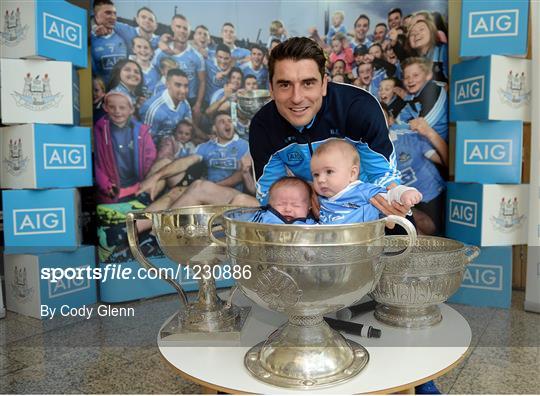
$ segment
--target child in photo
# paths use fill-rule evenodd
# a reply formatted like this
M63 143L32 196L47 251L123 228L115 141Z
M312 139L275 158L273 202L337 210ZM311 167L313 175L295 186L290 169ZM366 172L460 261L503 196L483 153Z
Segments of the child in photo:
M347 34L347 29L344 23L345 15L343 11L335 11L332 15L331 21L332 21L331 25L328 31L326 38L326 44L331 46L333 37L337 33L341 33L346 36Z
M401 81L394 77L390 77L382 80L379 87L378 97L381 103L383 103L387 106L389 114L395 119L406 105L406 103L396 92L403 91L403 87Z
M194 154L196 147L192 140L193 136L193 123L188 119L183 119L178 124L172 136L166 136L161 142L158 154L158 158L168 158L172 160L185 157Z
M251 221L260 223L273 224L317 224L311 212L314 195L312 188L308 182L296 177L283 177L274 183L270 188L268 193L269 195L268 204L255 214Z
M351 72L354 59L353 50L349 46L346 36L342 33L336 33L332 39L331 43L331 47L332 51L329 57L331 64L334 64L337 60L341 60L345 62L345 68L347 73Z
M414 188L403 186L397 186L387 191L385 188L358 180L360 169L360 160L358 152L352 144L343 139L331 138L316 148L311 161L311 171L313 179L313 188L319 197L320 209L320 224L340 224L364 222L376 220L382 215L378 209L370 203L370 199L379 194L385 194L389 203L394 201L408 205L414 205L421 201L422 195Z
M275 20L271 22L269 29L270 35L267 41L267 47L270 51L271 47L271 44L273 40L279 40L279 42L282 42L288 39L288 34L286 29L282 21L278 20Z
M141 67L135 61L128 59L122 59L117 62L112 71L110 80L107 91L120 92L128 96L131 100L135 108L138 109L142 104L146 98L144 94L143 73Z
M94 122L100 119L105 113L103 106L103 101L106 93L106 89L104 81L99 77L94 77L92 81L93 83L93 118Z
M141 68L143 75L144 92L146 97L151 97L156 85L161 77L157 69L152 64L152 60L154 53L154 51L149 41L142 37L133 37L132 44L132 49L133 55L129 58L136 62Z
M156 84L153 91L153 96L162 93L166 88L166 81L167 75L170 70L178 68L177 64L174 60L170 58L164 57L159 62L159 70L161 77Z

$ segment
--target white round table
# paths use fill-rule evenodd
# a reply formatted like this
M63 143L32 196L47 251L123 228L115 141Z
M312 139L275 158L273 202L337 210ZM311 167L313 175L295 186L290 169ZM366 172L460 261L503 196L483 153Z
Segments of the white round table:
M310 393L329 394L382 393L414 393L414 387L435 378L449 371L457 365L465 355L471 342L471 330L469 324L459 313L443 303L440 307L443 317L442 322L430 328L418 330L396 328L384 325L376 320L372 311L356 317L353 321L382 329L381 339L365 338L344 333L345 337L361 344L369 351L370 358L365 368L356 376L348 382L327 388L304 391L271 386L252 377L244 366L244 354L254 345L263 340L287 319L284 315L269 311L254 305L244 327L240 341L217 341L210 336L208 341L198 343L158 340L158 347L165 360L185 378L202 385L205 393L215 393L219 391L229 393L251 393L268 394L272 393L303 394ZM241 305L248 305L242 300Z

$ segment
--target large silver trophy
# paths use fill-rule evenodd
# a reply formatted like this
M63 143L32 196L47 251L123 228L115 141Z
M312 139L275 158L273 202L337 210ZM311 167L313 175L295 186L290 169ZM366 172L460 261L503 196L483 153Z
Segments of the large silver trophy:
M323 319L323 315L351 305L373 290L382 272L379 256L384 255L384 230L386 222L396 222L407 230L409 244L414 245L416 233L411 223L401 217L391 216L381 220L364 223L340 225L279 225L254 223L249 221L257 210L244 208L226 211L223 215L226 244L210 235L214 242L226 248L232 264L249 268L252 277L239 279L238 283L244 294L262 307L288 314L288 322L269 336L267 340L251 348L245 356L244 363L250 373L260 380L280 387L306 389L334 385L352 378L362 370L369 360L369 354L365 348L331 329ZM406 248L391 255L407 254L410 248Z
M136 222L142 220L152 220L152 229L160 247L167 257L180 265L192 264L207 265L212 267L222 262L226 257L226 252L222 245L212 242L208 234L211 219L218 216L224 211L235 206L210 205L188 207L152 212L137 211L128 213L126 222L129 242L132 253L139 263L148 269L157 267L143 255L139 247L138 235L136 229ZM249 312L250 308L240 308L224 302L217 296L215 280L212 276L200 276L198 280L198 300L192 304L188 302L181 284L175 279L165 278L176 290L184 306L162 328L160 335L161 339L176 340L206 340L211 332L213 339L239 339L241 330Z
M466 246L462 243L451 239L429 236L419 236L409 256L390 260L384 257L380 258L384 266L382 277L370 296L379 303L375 311L375 317L383 323L398 327L415 328L423 328L435 325L443 319L438 304L445 302L460 287L466 265L477 257L480 250L475 246ZM409 244L407 238L399 236L392 236L385 239L388 251L399 251Z
M255 115L264 104L271 100L270 92L265 89L257 89L259 90L245 91L239 91L237 94L237 98L238 108L244 116L250 119Z

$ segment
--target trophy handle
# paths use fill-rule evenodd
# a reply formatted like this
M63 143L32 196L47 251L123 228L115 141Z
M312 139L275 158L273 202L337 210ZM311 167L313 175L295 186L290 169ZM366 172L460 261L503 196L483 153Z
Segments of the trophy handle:
M386 223L394 223L398 224L404 228L407 234L408 238L408 242L407 247L399 251L395 252L382 252L381 257L391 258L395 258L399 257L402 258L407 255L410 254L413 248L416 244L417 238L417 233L415 228L411 222L405 218L398 216L394 215L389 215L384 219Z
M224 247L228 247L226 243L218 239L214 236L214 223L217 218L222 216L224 214L222 213L215 213L210 219L208 223L208 233L209 237L213 243L215 243L220 246Z
M476 258L477 258L480 253L480 249L479 247L470 245L472 246L466 246L465 248L465 252L467 263L468 264L469 264Z
M151 216L147 213L143 211L137 211L135 212L129 212L126 217L127 233L130 250L137 261L144 267L148 269L154 268L152 269L160 270L150 260L145 257L140 249L138 235L136 227L136 220L151 220ZM166 276L160 279L162 279L166 281L175 288L183 304L187 309L188 305L186 296L182 286L177 281L172 278Z

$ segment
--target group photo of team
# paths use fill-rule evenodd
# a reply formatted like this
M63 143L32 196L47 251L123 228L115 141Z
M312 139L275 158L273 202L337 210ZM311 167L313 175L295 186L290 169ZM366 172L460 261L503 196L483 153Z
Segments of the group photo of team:
M444 235L445 186L448 172L448 35L446 21L447 1L438 1L439 10L418 8L421 2L360 2L354 5L333 1L320 19L296 24L284 17L286 6L281 6L253 36L242 24L250 24L250 3L245 3L241 17L217 22L220 8L228 5L215 2L214 10L185 8L162 2L126 6L126 2L115 5L111 0L94 0L91 28L91 50L93 77L95 172L97 186L99 253L101 262L121 261L131 258L125 230L125 214L131 210L144 209L149 211L208 204L262 205L264 209L254 221L313 224L373 220L386 214L369 202L376 194L383 194L385 200L411 207L418 233L429 235ZM308 144L306 171L290 165L299 151L293 150L300 142L285 145L274 153L264 153L261 135L284 134L276 125L275 132L264 117L272 106L300 133L321 127L315 117L299 126L281 109L277 98L291 83L279 77L287 58L295 58L295 48L304 48L301 57L315 60L325 86L321 111L330 103L353 101L359 89L373 107L358 107L358 112L380 113L381 126L361 134L377 133L368 139L349 131L328 132L328 137ZM346 160L347 181L335 191L322 175L328 174L326 161ZM253 91L263 95L268 89L268 101L275 98L254 116L242 110L238 100ZM148 255L160 253L151 232L151 222L138 221L137 229L142 250ZM362 208L362 215L338 216L340 200L348 208ZM283 156L283 173L272 177L271 167ZM387 167L377 178L368 173L378 166ZM387 159L383 165L378 164L377 152ZM359 123L358 129L370 129L369 124ZM385 188L393 180L399 188ZM364 202L351 204L360 194ZM298 195L299 205L288 205Z

